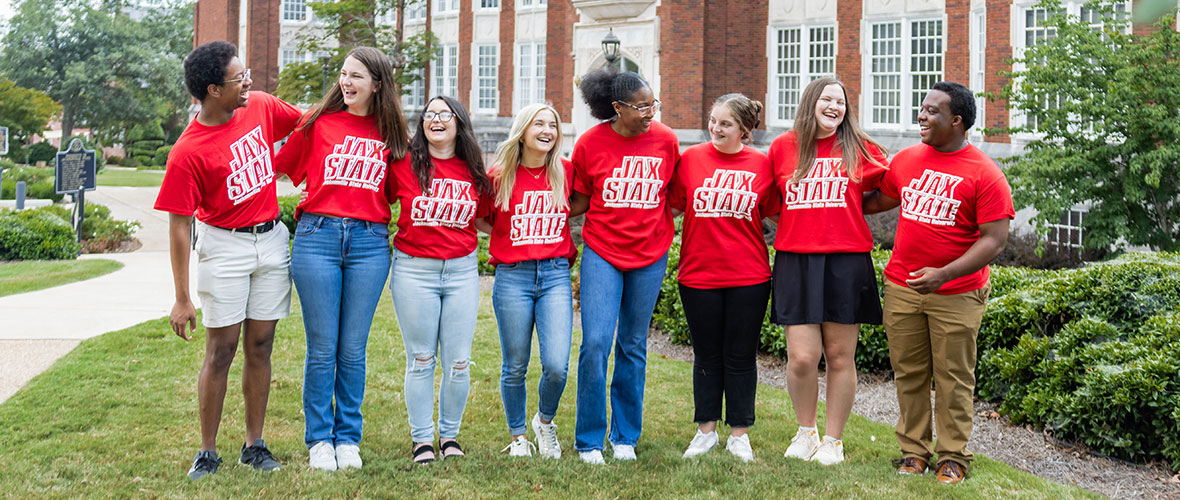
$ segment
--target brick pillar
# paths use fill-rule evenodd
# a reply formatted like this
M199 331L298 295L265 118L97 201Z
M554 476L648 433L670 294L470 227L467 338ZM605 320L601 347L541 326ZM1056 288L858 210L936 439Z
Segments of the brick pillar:
M662 2L656 11L660 21L660 74L662 82L666 82L658 97L666 104L661 111L661 121L672 128L691 129L700 127L702 118L702 104L705 86L704 77L706 27L705 18L706 10L701 0L684 0L672 2Z
M238 32L240 5L239 0L199 0L196 4L194 10L194 48L199 45L218 40L224 40L236 45L238 41Z
M861 23L863 16L863 9L862 0L837 0L837 29L836 36L838 45L836 63L836 75L844 84L847 94L847 105L860 111L858 105L861 92Z
M247 67L251 68L253 81L256 88L272 93L277 89L280 29L279 20L281 9L281 0L249 0L249 21L247 46Z
M718 47L724 58L721 65L707 68L706 89L701 116L701 128L706 128L708 121L708 114L716 98L731 92L739 92L755 100L762 100L767 92L767 79L768 63L766 55L765 36L769 13L764 0L728 0L727 12L734 14L727 16L724 36L720 38L725 44L723 48ZM709 20L720 19L710 13ZM714 82L724 82L724 85L715 85ZM765 122L759 128L765 128Z
M471 101L472 74L473 22L472 0L460 0L459 27L457 85L457 94L456 98L471 111L475 103Z
M1011 71L1011 65L1009 60L1013 55L1010 39L1010 22L1011 2L1007 0L987 0L986 33L985 79L984 86L987 92L998 95L1009 80L1000 73L1003 71ZM1006 100L988 101L985 105L986 126L990 128L1008 127L1009 123L1009 113ZM1006 134L985 136L985 142L1010 143L1010 137Z
M515 39L515 0L502 0L501 5L499 30L500 50L500 63L498 69L498 88L500 97L499 106L499 116L506 117L513 117L513 106ZM551 63L547 59L547 64Z
M560 114L563 121L572 122L574 63L572 56L572 28L577 19L571 0L550 0L548 4L547 17L546 52L546 98Z
M971 45L970 32L970 0L946 0L947 25L945 30L944 79L968 85L970 81L970 49Z

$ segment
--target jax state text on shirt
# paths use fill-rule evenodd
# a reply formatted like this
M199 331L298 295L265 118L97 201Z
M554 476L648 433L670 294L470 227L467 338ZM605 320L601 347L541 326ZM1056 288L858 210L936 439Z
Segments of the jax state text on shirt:
M848 179L845 174L841 172L842 158L818 158L806 176L797 182L791 182L787 184L784 194L784 201L787 210L818 208L841 208L846 207L845 199Z
M907 219L939 226L954 226L957 213L961 201L955 198L955 190L964 178L927 169L920 178L913 179L908 186L901 188L901 216Z
M735 170L723 170L719 169L714 171L713 176L704 180L703 185L695 190L693 196L693 208L696 216L709 218L730 217L747 220L752 220L752 210L757 204L758 195L753 190L753 183L757 176L754 172Z
M659 193L664 181L660 179L659 170L662 161L660 157L625 156L620 167L614 169L611 177L606 178L603 185L602 199L605 207L618 207L648 209L657 208L660 203Z
M258 126L230 145L231 152L233 157L230 162L232 173L226 178L227 196L235 206L245 201L262 190L266 186L273 182L275 175L271 161L271 149L264 137L262 127Z
M333 153L325 157L324 170L324 185L338 185L366 189L378 193L386 174L386 164L383 157L385 146L382 140L346 136L342 144L336 144L333 148Z
M433 179L429 193L415 197L412 203L411 217L414 226L440 226L458 228L466 228L476 213L477 202L472 195L472 183L466 181L451 179Z
M562 236L566 223L566 214L557 211L551 191L525 191L522 202L514 206L514 214L510 220L511 231L509 236L513 246L536 244L550 244L562 241Z

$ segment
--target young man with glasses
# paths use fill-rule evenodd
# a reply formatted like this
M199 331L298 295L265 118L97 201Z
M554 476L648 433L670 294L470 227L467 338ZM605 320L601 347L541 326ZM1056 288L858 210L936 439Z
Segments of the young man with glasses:
M170 250L176 300L169 319L174 333L187 341L196 329L196 310L189 294L189 249L195 249L198 256L197 288L203 311L202 322L206 329L205 356L197 387L202 444L187 476L194 480L216 472L221 461L216 452L216 438L220 422L229 370L241 336L245 352L242 386L245 400L246 437L239 461L260 470L276 470L280 466L261 439L271 376L270 355L277 320L289 314L291 287L289 275L289 232L280 221L274 180L273 143L291 133L302 114L299 109L263 92L251 92L250 70L244 67L233 44L217 40L197 47L184 61L186 87L202 108L171 149L164 180L154 208L170 213ZM198 224L193 232L194 213Z

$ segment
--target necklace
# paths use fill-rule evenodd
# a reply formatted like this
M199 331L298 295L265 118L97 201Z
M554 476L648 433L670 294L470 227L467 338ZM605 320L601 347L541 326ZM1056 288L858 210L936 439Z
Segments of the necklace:
M521 167L530 175L535 179L540 179L545 172L544 167L527 167L522 165ZM541 172L534 174L532 171L533 168L539 168Z

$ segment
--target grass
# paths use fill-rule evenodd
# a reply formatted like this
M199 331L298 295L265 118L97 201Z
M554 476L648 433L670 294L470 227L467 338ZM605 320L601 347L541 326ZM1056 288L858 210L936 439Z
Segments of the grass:
M121 269L124 265L118 261L99 259L88 259L84 260L16 261L0 264L0 297L10 295L38 290L89 279L107 274Z
M274 375L266 429L268 444L286 466L280 471L263 475L234 464L244 435L240 388L241 356L234 365L219 441L224 464L219 474L193 483L183 477L199 444L195 384L203 353L202 336L187 344L170 334L166 317L86 341L0 407L1 496L51 498L105 497L198 498L292 497L299 498L871 498L1098 498L1083 490L1047 481L981 456L966 483L951 488L937 483L931 476L899 477L888 461L897 454L892 428L853 415L845 436L847 462L832 468L784 459L781 454L796 427L787 393L763 385L758 389L758 422L750 436L758 461L744 465L719 448L699 459L684 461L680 456L696 429L691 420L691 366L655 356L649 358L644 432L636 462L594 466L582 464L572 449L577 355L571 355L570 380L556 420L565 453L560 461L513 459L497 452L509 442L498 391L499 347L489 296L484 294L473 352L473 375L470 398L460 438L470 456L421 468L411 463L402 388L404 354L387 292L380 305L370 339L363 470L327 474L307 468L300 395L304 346L299 310L280 324L273 356ZM529 378L530 397L534 399L539 367L535 351Z
M161 185L164 176L162 170L118 170L107 168L98 174L97 179L97 185L103 186L155 187Z

